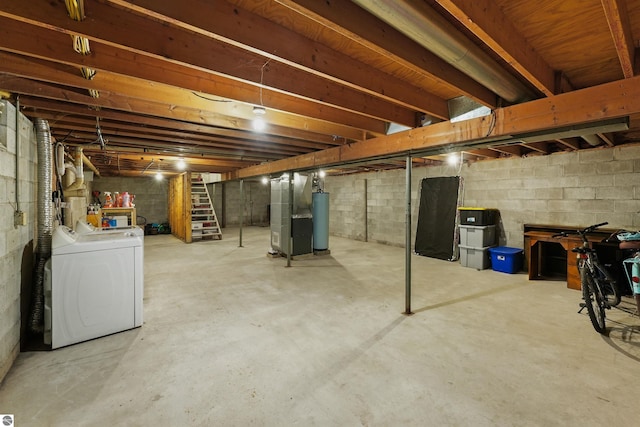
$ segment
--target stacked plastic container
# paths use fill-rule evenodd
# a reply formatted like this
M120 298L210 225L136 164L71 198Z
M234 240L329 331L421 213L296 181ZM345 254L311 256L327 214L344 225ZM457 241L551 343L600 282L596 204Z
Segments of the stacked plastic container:
M495 247L496 237L495 224L497 211L493 209L473 207L459 207L460 219L460 262L462 266L483 270L490 267L489 248Z

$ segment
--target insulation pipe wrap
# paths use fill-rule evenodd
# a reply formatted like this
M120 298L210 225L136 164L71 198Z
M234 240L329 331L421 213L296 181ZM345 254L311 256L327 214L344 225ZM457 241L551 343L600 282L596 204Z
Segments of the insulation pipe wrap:
M38 164L37 209L37 263L32 291L32 295L30 315L30 331L38 334L43 331L44 315L44 267L51 254L53 219L53 206L51 200L52 176L52 139L48 121L41 119L35 119Z

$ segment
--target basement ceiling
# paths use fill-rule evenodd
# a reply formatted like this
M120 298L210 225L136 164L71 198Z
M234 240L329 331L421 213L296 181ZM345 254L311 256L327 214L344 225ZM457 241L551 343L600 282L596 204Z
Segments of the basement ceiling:
M527 117L526 106L548 98L551 111L562 93L572 93L585 118L597 118L582 105L598 101L588 89L616 82L640 85L635 75L640 32L640 2L631 0L398 0L240 0L218 1L192 0L59 0L39 1L5 0L0 5L0 91L18 101L25 116L48 120L54 137L70 148L78 146L104 176L135 176L155 172L177 173L177 159L184 158L190 171L220 173L229 179L310 166L338 166L348 157L352 170L405 167L396 157L413 151L412 140L432 138L446 125L449 133L461 131L448 121L457 113L484 107L487 116L468 122L488 125L487 136L510 115L514 124ZM536 155L640 142L640 108L626 105L623 93L621 106L629 127L597 127L588 131L554 133L542 138L490 138L486 144L468 144L473 136L460 136L440 150L415 149L415 164L440 163L445 151L464 151L465 160ZM512 135L544 130L542 122L520 132L516 123L508 133ZM263 119L264 129L253 128L255 118ZM366 159L375 160L374 165L361 166ZM367 146L387 148L369 151Z

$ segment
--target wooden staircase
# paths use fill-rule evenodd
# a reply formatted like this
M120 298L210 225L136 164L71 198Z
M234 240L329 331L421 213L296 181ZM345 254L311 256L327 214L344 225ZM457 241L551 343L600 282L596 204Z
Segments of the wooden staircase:
M193 174L191 181L191 229L192 241L222 239L222 234L216 214L209 194L206 186L200 174Z

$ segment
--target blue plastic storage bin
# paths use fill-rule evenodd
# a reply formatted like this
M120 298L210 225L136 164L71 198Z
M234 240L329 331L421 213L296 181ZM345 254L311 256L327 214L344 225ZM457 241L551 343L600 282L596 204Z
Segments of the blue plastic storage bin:
M521 270L522 264L523 249L502 246L500 247L495 247L489 248L489 252L491 259L492 270L502 272L513 274Z

